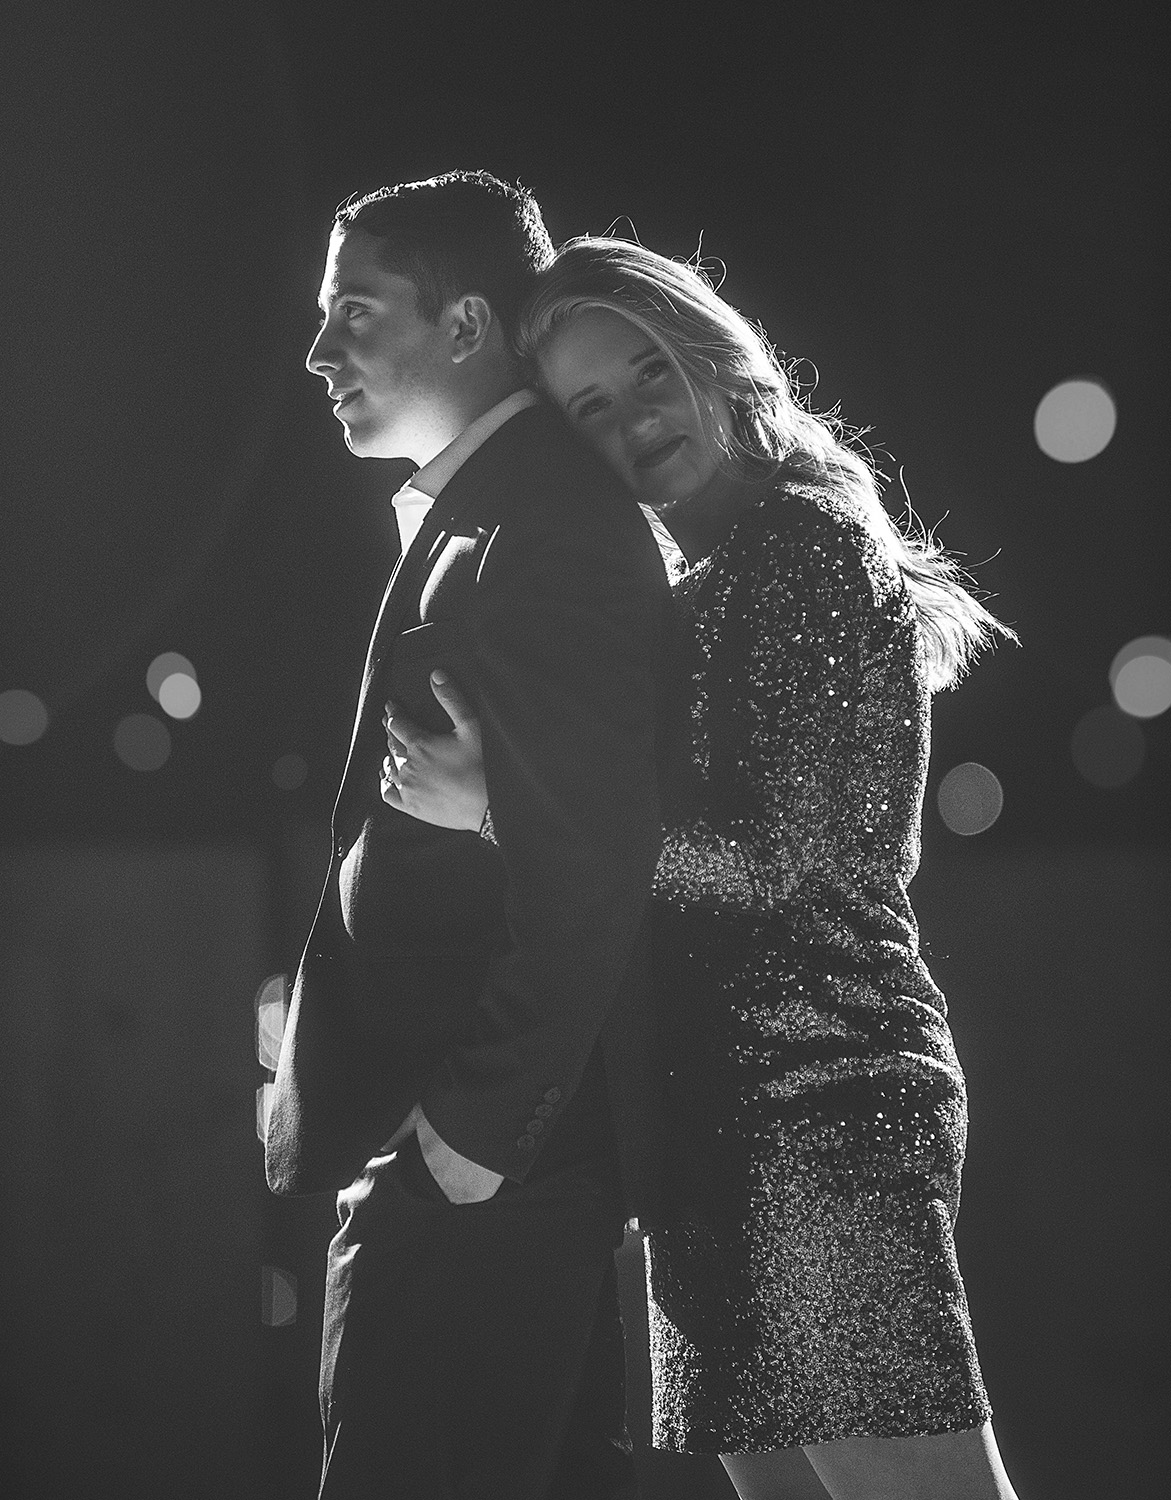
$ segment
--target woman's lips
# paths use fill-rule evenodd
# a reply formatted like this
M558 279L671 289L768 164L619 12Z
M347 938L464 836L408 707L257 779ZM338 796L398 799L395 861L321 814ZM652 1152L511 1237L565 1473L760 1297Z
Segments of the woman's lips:
M633 467L640 470L656 467L662 464L676 452L687 439L681 435L670 439L663 443L639 455L633 462Z

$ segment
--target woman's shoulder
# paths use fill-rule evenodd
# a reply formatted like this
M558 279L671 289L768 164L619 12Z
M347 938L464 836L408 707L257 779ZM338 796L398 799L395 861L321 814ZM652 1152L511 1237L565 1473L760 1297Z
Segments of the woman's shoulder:
M836 487L805 480L783 480L770 488L756 505L743 540L754 558L757 570L789 579L795 586L799 580L821 593L857 593L860 589L877 599L885 599L901 582L889 545L877 524L859 501Z

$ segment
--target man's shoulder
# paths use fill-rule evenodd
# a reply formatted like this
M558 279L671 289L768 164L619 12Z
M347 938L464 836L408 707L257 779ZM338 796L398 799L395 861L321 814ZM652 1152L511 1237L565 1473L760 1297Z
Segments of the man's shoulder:
M495 500L514 516L529 510L545 511L615 510L621 514L637 509L623 484L601 458L574 434L560 413L543 399L512 417L482 446L476 479L485 491L495 491Z

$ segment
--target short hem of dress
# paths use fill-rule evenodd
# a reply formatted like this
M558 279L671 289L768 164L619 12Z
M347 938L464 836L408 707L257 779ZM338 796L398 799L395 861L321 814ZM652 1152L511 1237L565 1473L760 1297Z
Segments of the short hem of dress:
M978 1430L992 1419L992 1406L986 1405L979 1416L968 1417L946 1426L916 1424L898 1431L872 1431L862 1427L847 1431L820 1431L817 1435L756 1437L721 1446L714 1440L690 1445L685 1442L663 1442L652 1439L653 1451L695 1456L759 1454L809 1447L861 1437L888 1439L934 1436Z

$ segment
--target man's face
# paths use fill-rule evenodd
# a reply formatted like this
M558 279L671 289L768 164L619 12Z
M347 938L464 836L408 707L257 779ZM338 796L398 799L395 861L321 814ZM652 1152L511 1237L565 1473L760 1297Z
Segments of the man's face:
M336 416L342 422L348 447L359 457L409 458L423 465L452 439L453 373L449 321L443 316L433 325L419 315L414 283L381 267L377 259L378 239L358 229L331 237L319 299L324 323L306 358L307 369L326 380Z

